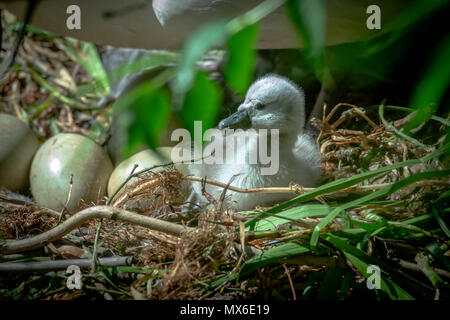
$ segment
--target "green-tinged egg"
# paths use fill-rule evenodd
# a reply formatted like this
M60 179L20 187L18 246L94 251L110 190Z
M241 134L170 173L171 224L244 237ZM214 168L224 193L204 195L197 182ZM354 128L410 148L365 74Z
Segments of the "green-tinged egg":
M26 123L15 117L7 114L0 114L0 185L14 191L18 191L28 186L29 182L29 175L31 163L34 155L39 147L39 142L36 136Z
M113 168L111 161L105 150L89 138L76 134L63 133L56 135L45 142L37 152L32 163L30 177L31 193L40 205L56 210L61 210L67 202L69 194L71 177L73 174L72 189L70 193L70 200L67 205L67 209L72 212L96 202L105 196L108 180Z

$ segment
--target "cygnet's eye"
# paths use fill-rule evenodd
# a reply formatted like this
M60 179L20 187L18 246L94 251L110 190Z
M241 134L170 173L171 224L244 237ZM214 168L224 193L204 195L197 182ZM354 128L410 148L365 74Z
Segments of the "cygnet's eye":
M265 106L262 102L258 101L254 101L254 108L260 110L264 108Z

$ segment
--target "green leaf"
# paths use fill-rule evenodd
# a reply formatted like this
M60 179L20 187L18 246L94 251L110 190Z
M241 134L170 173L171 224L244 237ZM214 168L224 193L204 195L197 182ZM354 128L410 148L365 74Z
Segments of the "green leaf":
M26 32L29 32L34 34L40 37L42 37L48 40L52 40L56 38L62 38L61 36L48 32L28 24L26 27ZM16 21L8 25L8 28L15 32L19 32L21 29L23 25L23 21Z
M237 273L230 273L226 275L219 278L212 283L211 283L210 287L212 288L219 287L230 281L234 280L238 277Z
M426 246L426 248L434 257L438 259L444 264L448 271L449 269L450 271L450 260L445 256L445 252L439 247L438 243L434 242Z
M380 104L379 109L379 116L384 125L391 130L397 135L402 138L418 146L425 148L430 147L423 144L419 141L404 133L396 128L385 120L384 115L384 102Z
M434 206L438 206L442 203L445 203L445 201L448 201L450 197L450 190L448 190L448 191L439 196L439 198L435 200L434 205Z
M201 27L193 33L191 37L187 40L176 78L174 80L172 88L176 95L182 96L191 88L196 77L197 68L196 64L207 51L215 47L222 46L225 42L227 37L226 22L224 21L214 21ZM183 99L179 98L180 106Z
M416 112L416 110L412 108L403 107L390 105L385 105L384 108L387 109L391 110L404 111L409 113L414 112ZM447 120L441 117L434 115L430 118L441 123L447 126L450 126L450 121ZM379 108L379 105L372 105L368 107L367 106L366 110L370 110L374 108Z
M450 237L450 231L445 222L441 217L437 209L436 208L432 208L433 215L441 228L447 236L448 237Z
M288 242L288 243L272 248L258 255L253 257L244 263L244 264L239 271L239 277L250 273L257 269L281 259L291 257L300 254L306 253L310 251L310 248L298 242Z
M224 67L224 76L229 86L238 93L244 93L252 82L255 62L256 58L256 52L254 49L257 39L258 30L259 28L258 24L254 24L246 27L229 38L227 42L228 56L227 61Z
M262 220L257 222L255 226L255 231L261 231L273 229L282 224L288 223L289 221L296 220L308 217L312 217L323 216L327 215L331 211L330 207L323 205L313 204L309 205L300 206L288 209L276 215L268 217Z
M450 61L448 57L450 56L450 36L447 36L438 46L430 61L432 62L428 67L424 76L418 84L413 96L411 100L411 104L417 111L413 118L405 125L405 130L410 130L429 120L436 111L438 106L444 95L448 90L450 83Z
M443 282L443 281L440 277L434 270L429 263L428 258L422 253L418 253L415 258L415 260L422 271L428 278L430 280L434 287L438 288L442 286Z
M431 179L450 175L450 170L444 170L440 171L426 172L414 174L387 187L376 191L372 193L360 198L353 201L348 202L336 208L315 227L311 237L311 245L313 248L317 246L320 231L334 219L336 218L338 214L344 210L363 204L369 201L383 196L387 196L411 184L424 179Z
M300 299L303 300L308 300L312 299L313 288L317 285L315 284L318 283L322 281L323 277L324 276L322 272L315 271L311 271L310 273L309 271L308 277L305 288Z
M84 41L80 41L80 51L73 46L76 40L69 38L65 38L65 43L68 50L75 58L78 62L92 77L96 85L97 93L100 95L106 95L110 89L108 79L102 63L96 48L94 44Z
M331 234L328 234L323 237L329 241L338 248L343 251L346 256L364 277L367 278L371 275L367 273L367 268L371 265L376 265L383 269L384 264L373 257L369 256L364 252L349 244L342 239ZM414 300L414 298L407 292L383 274L385 270L381 269L380 290L385 291L391 299L408 300Z
M413 218L403 221L404 224L407 224L416 226L425 229L430 229L434 228L436 224L434 218L432 214L428 214Z
M338 291L341 286L343 281L342 277L346 269L337 268L327 269L324 275L323 281L320 287L317 297L318 300L336 300L337 295Z
M119 113L118 118L118 123L117 130L119 135L122 132L128 132L128 145L125 151L125 156L130 156L139 146L146 145L151 148L156 148L157 144L161 135L169 123L171 112L168 90L163 89L155 90L148 83L140 86L122 99L118 101L118 103L115 107L115 112Z
M406 166L410 166L418 163L422 163L446 153L450 148L450 143L449 143L419 159L408 160L367 172L362 173L349 178L345 178L339 179L318 187L310 191L304 193L292 199L270 209L246 221L245 225L254 228L255 223L263 218L272 214L277 213L288 207L298 203L302 203L311 200L320 195L334 192L357 184L363 181L379 174L385 172Z
M172 88L175 94L175 105L178 109L183 103L185 93L192 87L195 77L197 69L197 61L209 50L218 47L222 47L230 36L239 32L248 26L255 24L259 21L278 8L286 1L284 0L266 0L244 14L235 18L228 22L223 20L211 22L204 25L195 31L187 40L181 60L178 73L172 84ZM248 59L248 56L242 59Z
M305 45L310 51L313 56L319 56L323 53L321 52L325 42L326 30L326 10L324 0L291 0L287 2L287 7L289 16Z
M180 54L168 51L157 51L152 53L149 55L144 55L136 59L120 65L111 70L108 75L112 84L120 80L124 77L130 74L134 74L138 73L143 70L154 70L160 67L166 67L171 66L179 62L180 58Z
M193 88L188 92L187 92L183 106L179 113L180 118L183 122L185 127L190 131L192 136L194 133L194 121L201 121L202 129L202 135L208 129L216 125L223 94L219 86L207 78L207 74L203 72L198 72L196 75Z
M351 280L352 282L353 275L352 271L349 269L347 269L344 275L337 297L338 300L342 300L348 297L350 288Z
M369 232L373 232L383 227L377 224L364 222L352 219L351 222L352 224L357 226ZM346 231L345 229L344 231Z
M325 1L321 0L289 0L286 4L287 12L289 17L305 46L307 55L313 66L317 76L322 81L332 82L331 75L325 65L324 48L326 33L327 18Z

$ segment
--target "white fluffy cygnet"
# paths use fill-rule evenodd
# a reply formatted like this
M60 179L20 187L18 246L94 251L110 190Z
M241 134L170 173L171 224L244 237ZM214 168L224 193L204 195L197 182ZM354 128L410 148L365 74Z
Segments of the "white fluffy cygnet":
M304 133L305 119L305 101L303 91L288 79L277 75L270 74L263 77L252 84L247 93L245 99L236 112L219 123L219 129L241 128L245 130L255 129L256 135L254 139L246 139L244 143L235 143L234 156L245 161L235 162L227 161L223 164L189 164L190 174L226 183L232 181L230 185L241 188L276 187L287 187L293 183L306 187L314 187L320 175L320 166L321 158L312 137ZM226 205L239 211L252 209L258 206L271 205L293 198L293 193L240 193L228 190L226 194ZM268 168L270 164L262 164L259 158L257 164L250 156L265 140L259 129L267 129L267 153L270 157L277 153L274 147L279 149L279 158L271 161L279 161L278 170L272 174L262 174L262 168ZM191 195L189 200L197 204L203 203L207 200L202 193L201 183L193 182ZM206 183L206 191L218 200L224 188L211 185ZM279 146L271 144L271 129L279 129ZM229 143L229 134L224 139L224 149ZM236 130L232 135L238 135Z

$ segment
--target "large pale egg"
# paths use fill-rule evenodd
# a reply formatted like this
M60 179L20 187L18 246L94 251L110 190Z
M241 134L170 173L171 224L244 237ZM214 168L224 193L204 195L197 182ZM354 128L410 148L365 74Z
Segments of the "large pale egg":
M167 170L169 166L163 166L161 165L172 163L171 154L174 147L159 147L156 151L148 149L139 152L121 162L114 170L110 177L108 184L108 196L111 196L115 193L131 174L136 165L135 173L148 168L159 166L151 170L153 172L159 172L163 170ZM145 199L139 203L141 204L137 204L133 201L129 202L126 207L128 209L134 209L138 206L144 210L151 205L152 199ZM182 174L186 174L187 168L185 164L179 163L174 165L174 168L181 172ZM186 183L181 183L179 186L183 198L186 198L188 192ZM140 178L134 177L128 181L122 190L126 193L126 188L136 182Z
M56 135L45 142L37 152L32 163L30 177L31 193L40 205L56 210L61 210L67 202L69 195L71 176L73 175L70 199L66 207L71 213L97 202L105 196L108 180L113 168L111 161L105 150L89 138L76 134L65 133Z
M15 117L7 114L0 114L0 185L14 191L18 191L25 188L29 183L29 175L31 163L34 155L39 146L39 142L36 136L26 123Z

